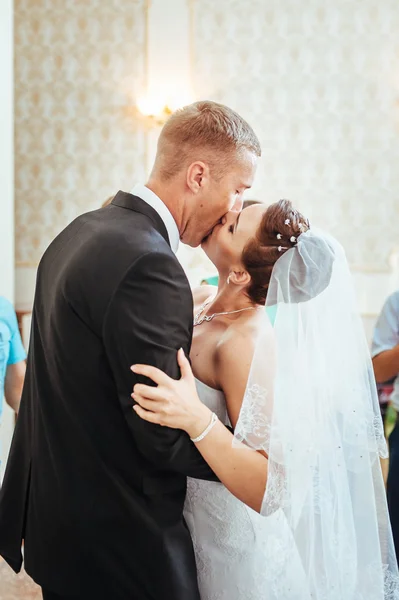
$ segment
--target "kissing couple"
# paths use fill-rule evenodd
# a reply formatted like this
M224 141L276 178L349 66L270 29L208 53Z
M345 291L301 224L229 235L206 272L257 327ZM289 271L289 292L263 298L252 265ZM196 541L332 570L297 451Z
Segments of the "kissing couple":
M0 553L17 573L24 559L26 571L42 587L44 600L396 600L399 596L398 576L379 458L387 453L371 364L344 251L336 240L315 228L288 200L242 209L244 192L251 187L262 148L252 128L233 109L205 100L188 106L172 115L160 134L154 167L146 185L137 185L130 193L118 192L109 206L77 217L47 248L38 269L26 381L0 499ZM186 276L175 255L180 241L193 247L201 246L219 272L219 288L203 287L191 292Z

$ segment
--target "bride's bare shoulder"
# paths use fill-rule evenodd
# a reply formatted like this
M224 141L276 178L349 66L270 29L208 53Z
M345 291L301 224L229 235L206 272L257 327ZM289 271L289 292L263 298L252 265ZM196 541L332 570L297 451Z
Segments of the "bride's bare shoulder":
M215 364L217 376L217 385L224 393L228 412L231 424L235 427L239 416L254 352L255 344L255 338L250 328L246 328L230 327L220 339L218 345L215 355Z
M234 373L234 379L244 378L244 382L246 383L255 348L255 346L262 320L262 316L259 312L241 319L237 319L233 324L229 326L219 338L216 349L215 358L218 368L219 373L224 379L224 375L228 377L230 382L232 378L231 374Z
M206 301L211 296L216 294L217 290L216 286L208 285L203 285L197 287L193 289L192 293L193 293L194 304L200 304Z
M242 362L243 359L249 363L252 361L253 354L256 337L252 328L250 327L229 327L220 337L217 345L216 354L218 360L228 369L233 368L238 363Z

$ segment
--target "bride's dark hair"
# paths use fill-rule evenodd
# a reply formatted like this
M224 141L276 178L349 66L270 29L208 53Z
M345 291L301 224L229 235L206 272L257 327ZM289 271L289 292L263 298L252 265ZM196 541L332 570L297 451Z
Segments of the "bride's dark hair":
M299 236L309 230L309 222L299 211L295 210L289 200L282 200L268 207L263 216L255 236L249 240L243 251L242 258L243 265L251 277L251 281L247 288L246 292L250 300L256 304L261 305L265 304L269 284L273 268L277 260L289 249L295 246Z

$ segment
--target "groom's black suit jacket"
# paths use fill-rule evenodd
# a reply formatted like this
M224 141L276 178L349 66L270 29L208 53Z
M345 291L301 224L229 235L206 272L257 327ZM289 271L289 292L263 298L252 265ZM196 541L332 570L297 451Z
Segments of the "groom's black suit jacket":
M109 207L80 216L57 237L45 253L38 270L27 373L20 411L0 499L0 553L17 572L21 566L21 539L25 540L25 566L28 573L43 587L60 594L79 595L90 600L199 600L194 556L190 536L182 516L187 476L212 480L214 476L184 432L153 425L141 420L132 409L131 389L137 380L129 367L137 362L155 365L176 379L179 375L175 352L181 347L189 353L192 335L193 305L188 281L170 247L165 226L158 214L140 198L120 191Z

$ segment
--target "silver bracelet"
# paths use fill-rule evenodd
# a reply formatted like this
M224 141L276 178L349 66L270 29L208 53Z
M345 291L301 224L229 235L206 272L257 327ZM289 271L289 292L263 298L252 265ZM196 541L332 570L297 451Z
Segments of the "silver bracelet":
M202 434L195 438L190 438L193 443L197 443L204 439L209 433L217 423L218 419L217 415L214 413L212 413L211 421L210 422L206 429L204 430Z

